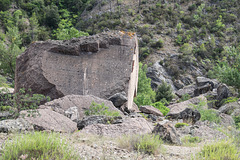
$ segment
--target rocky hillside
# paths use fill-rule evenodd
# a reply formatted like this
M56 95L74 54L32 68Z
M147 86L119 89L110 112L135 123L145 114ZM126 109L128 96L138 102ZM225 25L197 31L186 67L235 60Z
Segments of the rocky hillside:
M210 160L223 159L235 160L240 159L240 102L239 96L240 82L240 0L167 0L23 0L0 0L0 146L0 159L67 159L116 159L179 160L206 159ZM138 49L140 63L138 68ZM135 87L138 79L137 94ZM118 37L114 38L116 32Z

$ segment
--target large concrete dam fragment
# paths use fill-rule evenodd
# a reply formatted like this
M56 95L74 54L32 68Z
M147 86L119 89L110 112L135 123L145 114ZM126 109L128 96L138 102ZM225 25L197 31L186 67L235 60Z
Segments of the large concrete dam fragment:
M51 40L42 42L38 42L32 43L26 51L17 58L16 66L15 89L17 91L23 87L27 90L31 88L32 92L46 95L54 99L62 97L66 95L74 94L79 95L94 95L106 99L115 94L124 91L126 94L128 99L127 106L130 110L132 106L134 96L137 92L138 70L138 45L137 36L132 33L120 32L107 32L92 36L76 38L64 41L55 41Z

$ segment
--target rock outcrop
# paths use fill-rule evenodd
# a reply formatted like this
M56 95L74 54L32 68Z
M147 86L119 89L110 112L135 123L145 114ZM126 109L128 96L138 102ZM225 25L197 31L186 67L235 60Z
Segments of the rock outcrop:
M156 108L152 106L141 106L140 109L140 111L147 114L151 114L159 116L163 116L162 117L164 116L159 109Z
M74 113L75 117L77 116L77 119L75 118L74 117L75 121L81 120L83 119L85 115L85 111L91 106L92 102L94 102L98 104L100 104L104 103L104 105L108 107L110 111L115 111L119 112L120 115L123 115L121 111L116 108L112 103L113 102L91 95L68 95L61 98L57 99L56 99L52 101L40 106L41 109L46 109L50 108L54 111L66 116L70 118L68 113L71 107L72 108L77 108L78 113Z
M35 130L40 131L47 130L51 131L60 132L71 133L77 130L77 123L74 122L65 116L53 111L50 109L36 109L38 110L28 111L21 111L20 114L24 120L25 120L32 125L33 125L34 129Z
M94 95L106 99L113 95L124 91L128 99L128 108L130 109L133 102L133 98L137 91L138 71L138 44L137 37L134 33L116 32L108 32L93 36L76 38L64 41L55 41L51 40L43 42L38 42L32 43L26 51L17 58L16 67L15 87L16 93L19 89L24 88L27 90L31 88L32 92L42 94L49 96L53 99L59 98L69 94L84 95Z
M80 133L91 134L99 135L104 136L116 137L124 135L141 134L151 133L151 132L153 128L151 124L146 120L144 118L138 117L136 118L128 118L124 119L122 123L116 124L95 124L87 126L80 131Z

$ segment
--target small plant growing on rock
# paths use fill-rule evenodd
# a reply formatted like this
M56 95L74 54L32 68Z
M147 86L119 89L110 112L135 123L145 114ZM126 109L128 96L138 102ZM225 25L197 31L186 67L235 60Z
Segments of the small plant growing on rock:
M183 136L185 137L181 138L181 142L182 142L184 146L195 146L193 145L201 142L201 139L198 137L190 136Z
M80 159L72 150L66 142L65 140L59 137L59 134L55 133L48 134L44 132L35 132L33 133L29 133L25 135L18 135L11 140L7 140L3 149L3 151L1 159L4 160L26 159L30 160L35 159L42 159L46 160L59 159Z
M185 126L189 126L189 124L185 123L176 123L175 126L176 128L180 128Z
M150 105L152 105L152 106L160 110L161 112L161 114L162 112L165 117L166 115L170 110L170 109L165 106L162 102L156 102Z
M120 116L119 112L115 111L111 111L110 112L109 107L105 106L104 103L100 104L98 104L93 101L90 107L85 111L85 115L89 116L92 115L104 115L113 117Z

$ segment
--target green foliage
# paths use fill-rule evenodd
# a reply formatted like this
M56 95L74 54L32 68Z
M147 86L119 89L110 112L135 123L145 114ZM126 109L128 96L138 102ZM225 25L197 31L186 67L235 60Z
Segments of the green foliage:
M70 146L65 139L61 138L60 139L60 135L56 133L52 133L48 134L45 132L36 132L32 133L28 133L24 135L18 135L12 139L7 140L3 148L3 151L1 159L3 160L26 159L28 160L33 159L43 159L47 160L58 159L80 159Z
M8 111L13 107L10 106L0 106L0 111Z
M59 24L58 27L58 29L54 32L57 32L53 35L55 35L56 39L61 40L68 40L75 37L76 38L77 38L81 36L88 36L89 34L85 32L79 31L75 28L73 27L72 22L70 19L66 18L67 19L62 19Z
M206 105L206 102L202 101L201 100L199 104L194 106L194 108L198 110L199 111L201 115L201 119L199 120L203 121L207 120L207 121L216 123L220 123L220 119L221 120L218 114L218 112L212 109L205 109L202 107Z
M0 75L0 87L6 87L9 86L5 83L7 82L6 78Z
M182 142L184 146L192 146L196 145L196 144L201 142L201 139L198 137L191 136L187 135L189 136L183 136L185 137L181 138L181 142Z
M240 126L240 115L236 116L233 116L233 119L235 123L237 129L238 128L239 130Z
M164 41L161 39L160 39L157 41L152 43L151 46L151 47L156 48L158 49L163 48L164 44Z
M191 96L189 94L185 94L181 96L183 97L179 98L181 99L177 101L180 102L181 102L191 99Z
M162 112L165 117L170 110L169 108L164 105L164 103L163 103L159 101L160 102L156 102L150 105L160 110L161 112L161 114Z
M231 47L224 47L224 51L221 53L225 55L225 57L221 60L223 61L218 61L217 65L214 68L213 66L213 70L209 71L208 75L213 78L217 78L222 82L235 87L239 89L240 87L240 71L239 73L240 67L240 46L239 48Z
M185 123L176 123L175 126L176 128L180 128L185 126L189 126L189 124Z
M24 47L20 48L21 42L21 38L17 27L8 28L8 30L6 34L6 41L1 41L0 39L0 74L2 71L2 75L6 75L9 76L14 79L15 75L15 71L16 59L17 56L24 51Z
M9 0L0 0L0 11L4 11L8 10L11 3L11 1Z
M213 144L209 144L205 145L201 151L197 156L197 160L226 160L238 160L240 155L237 148L234 144L233 142L229 141L221 140L223 141L216 142Z
M58 26L58 24L60 20L59 11L58 13L58 8L57 6L52 4L52 5L46 7L45 10L45 22L49 27L53 28L57 28Z
M142 152L148 154L155 154L155 155L159 154L162 149L163 151L161 144L162 146L163 142L160 138L159 135L146 134L144 135L138 135L126 137L121 137L123 138L119 139L119 145L121 148L138 151L138 152Z
M151 85L151 79L146 76L147 69L147 65L142 66L144 65L141 63L139 63L139 67L138 84L137 95L134 99L134 101L138 106L145 105L149 105L153 103L155 101L155 97L156 93L152 90Z
M0 90L0 93L4 93L3 96L0 97L1 101L0 102L0 106L10 106L16 109L18 114L21 110L33 109L37 109L40 104L44 102L50 101L50 97L45 97L44 95L40 94L31 94L30 95L31 91L30 89L27 93L25 90L26 89L21 89L16 93L12 95L9 93L8 89L2 89L4 90Z
M100 104L98 104L93 101L90 107L88 108L90 109L85 110L85 115L89 116L92 115L104 115L113 117L120 116L119 112L115 111L111 111L110 112L109 107L105 106L104 103Z
M183 46L180 47L180 52L181 52L186 55L190 55L191 54L193 50L192 46L189 45L189 43L184 43Z
M156 92L156 101L162 101L160 100L164 98L169 102L172 100L173 96L172 90L170 85L169 85L165 82L162 83L162 84L158 86L158 88Z

